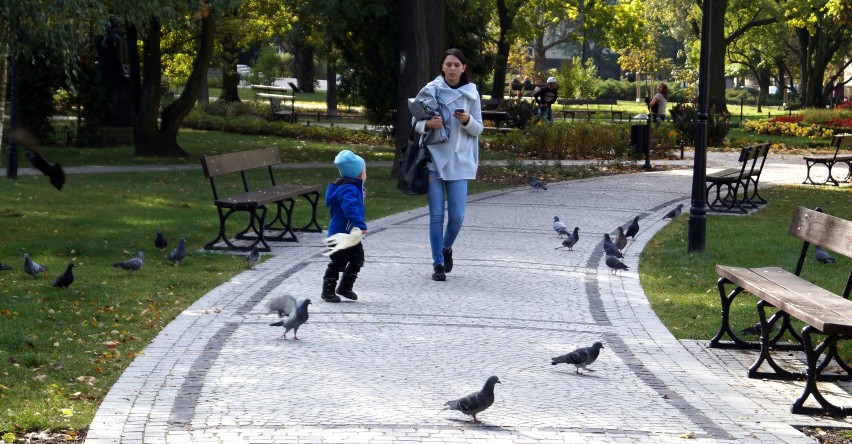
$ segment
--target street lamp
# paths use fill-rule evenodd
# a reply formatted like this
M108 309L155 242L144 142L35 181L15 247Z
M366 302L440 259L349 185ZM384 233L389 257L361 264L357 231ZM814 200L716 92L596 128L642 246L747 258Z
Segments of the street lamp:
M706 199L706 160L708 116L708 84L710 52L710 33L712 0L704 0L702 7L702 21L698 86L698 94L693 175L690 215L688 222L688 252L701 252L705 249L707 204Z

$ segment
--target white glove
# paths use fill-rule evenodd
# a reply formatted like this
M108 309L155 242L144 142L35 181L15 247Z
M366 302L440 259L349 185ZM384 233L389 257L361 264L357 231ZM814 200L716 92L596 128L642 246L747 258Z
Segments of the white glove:
M351 229L350 233L339 233L328 237L322 240L325 248L321 255L329 256L337 251L351 247L360 243L364 235L360 228L355 227Z

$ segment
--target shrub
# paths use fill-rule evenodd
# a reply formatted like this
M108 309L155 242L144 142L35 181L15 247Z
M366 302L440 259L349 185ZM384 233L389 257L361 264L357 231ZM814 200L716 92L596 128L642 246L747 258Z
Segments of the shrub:
M674 126L681 139L692 145L695 145L695 131L697 116L697 105L690 103L681 103L671 108L670 112ZM709 146L721 146L730 129L729 121L730 113L719 113L715 112L715 107L711 106L708 111L707 134Z
M635 99L635 83L629 82L625 80L608 79L599 83L597 90L597 98L621 100L631 100Z

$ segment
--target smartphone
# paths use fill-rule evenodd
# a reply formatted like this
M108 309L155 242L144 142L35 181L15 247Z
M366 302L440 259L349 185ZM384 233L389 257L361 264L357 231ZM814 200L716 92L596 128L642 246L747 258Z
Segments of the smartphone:
M454 113L463 113L466 111L462 108L456 108L454 111Z

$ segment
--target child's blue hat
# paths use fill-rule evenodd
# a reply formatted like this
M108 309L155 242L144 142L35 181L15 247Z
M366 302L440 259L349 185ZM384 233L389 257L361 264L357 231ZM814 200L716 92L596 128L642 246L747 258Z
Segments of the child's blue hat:
M334 158L334 164L338 169L341 177L357 178L365 168L365 163L364 159L349 150L343 150Z

